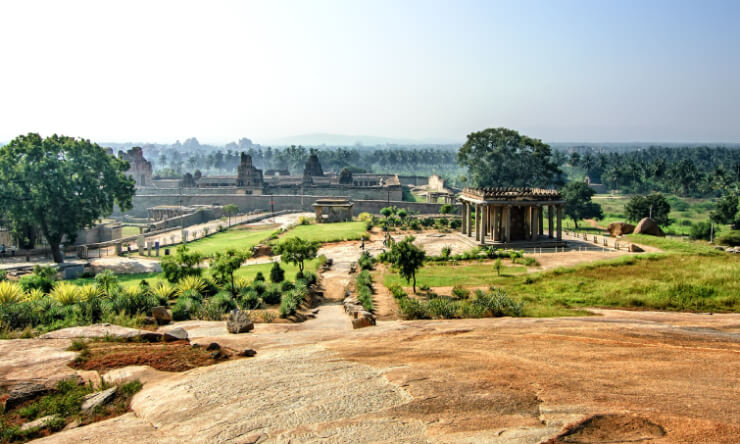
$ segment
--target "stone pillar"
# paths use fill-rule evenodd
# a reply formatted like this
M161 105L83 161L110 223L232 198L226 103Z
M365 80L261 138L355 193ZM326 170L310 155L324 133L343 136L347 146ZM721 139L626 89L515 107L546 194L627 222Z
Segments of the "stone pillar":
M539 221L538 228L539 226L538 236L540 236L544 234L544 214L543 207L539 206L541 207L538 207L538 223Z
M534 206L531 207L532 221L532 226L531 237L532 241L538 240L539 232L539 209Z
M461 232L462 234L466 234L466 230L467 226L466 221L466 213L467 203L465 202L464 201L461 207L461 215L462 219L461 228Z
M548 209L548 238L552 239L554 236L554 206L549 204Z
M481 211L481 227L479 239L481 245L484 245L488 229L488 225L489 209L487 205L483 205L480 207Z
M480 206L476 204L475 207L475 219L474 223L475 231L475 240L478 241L480 240L480 223L481 215Z
M492 239L495 243L500 241L500 235L499 231L500 227L500 207L495 206L492 208L493 212L493 218L492 235Z
M473 207L472 203L468 203L467 220L468 229L467 232L468 237L472 237L473 235L472 230L473 232L473 212L472 214Z
M563 214L562 207L563 206L559 205L557 207L557 239L558 241L562 241L562 218Z
M504 241L507 243L511 242L511 207L507 205L504 209L504 217L503 221L504 227Z

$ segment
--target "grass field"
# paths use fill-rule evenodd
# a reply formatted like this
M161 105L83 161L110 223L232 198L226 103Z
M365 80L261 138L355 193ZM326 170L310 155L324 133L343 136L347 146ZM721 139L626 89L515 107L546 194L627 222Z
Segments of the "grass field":
M135 226L125 226L123 227L122 228L122 237L127 237L137 235L141 232L140 231L139 227Z
M274 230L269 229L265 230L253 230L235 229L233 228L224 232L214 234L206 238L196 240L187 244L189 249L198 251L205 257L211 257L217 252L224 251L231 248L236 249L245 249L249 250L256 245L270 237Z
M359 240L362 235L366 233L366 226L364 222L343 222L341 223L322 224L300 225L294 228L282 236L281 239L292 237L299 237L306 240L317 241L322 243L349 240Z
M424 285L431 287L443 287L460 285L473 287L477 286L500 285L511 279L514 275L526 273L526 266L513 266L504 264L501 276L497 276L493 262L475 263L457 265L427 264L417 272L417 287ZM386 273L383 279L384 285L388 286L398 284L404 287L411 287L398 273Z

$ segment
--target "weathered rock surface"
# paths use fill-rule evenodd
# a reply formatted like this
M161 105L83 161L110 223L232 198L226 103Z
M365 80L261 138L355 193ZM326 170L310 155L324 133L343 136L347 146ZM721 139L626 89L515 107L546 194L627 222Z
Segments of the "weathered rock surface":
M355 319L352 319L352 323L353 329L368 327L375 325L375 321L373 317L368 317L362 316Z
M227 322L227 329L229 333L236 334L248 332L254 329L254 324L250 318L249 313L239 310L232 310L229 314Z
M644 252L644 249L639 246L635 244L630 244L629 247L629 251L635 253L640 252Z
M58 417L55 415L49 415L26 423L21 426L21 431L28 431L32 429L45 427L48 423L56 419Z
M624 222L613 222L608 225L607 229L611 236L614 237L621 236L627 234L631 234L635 230L635 226L631 224Z
M50 392L51 388L44 384L31 381L23 381L12 386L4 405L5 410L10 410L27 401Z
M96 408L104 405L109 402L114 398L116 393L117 387L112 387L102 391L91 393L85 396L81 408L82 412L84 413L92 411Z
M162 334L160 333L126 327L106 323L102 324L97 324L86 326L72 327L53 331L40 336L41 339L65 339L88 338L102 338L107 336L116 338L129 340L139 337L146 341L157 342L162 340Z
M131 381L138 380L142 383L147 383L160 380L172 375L174 373L160 371L146 365L141 365L139 366L128 366L109 370L108 372L103 375L103 379L109 384L120 385Z
M188 332L181 327L177 327L172 329L168 330L163 333L165 342L169 342L183 340L188 340Z
M78 372L66 365L77 356L77 352L66 351L72 341L65 339L49 339L45 340L33 339L17 339L13 340L0 340L0 387L4 387L9 393L18 384L32 383L52 388L58 380L78 377Z
M665 235L662 230L655 221L651 219L646 217L641 220L637 225L634 230L634 234L644 234L663 237Z
M165 325L169 324L172 320L172 316L170 311L166 307L162 306L152 308L152 315L158 325Z

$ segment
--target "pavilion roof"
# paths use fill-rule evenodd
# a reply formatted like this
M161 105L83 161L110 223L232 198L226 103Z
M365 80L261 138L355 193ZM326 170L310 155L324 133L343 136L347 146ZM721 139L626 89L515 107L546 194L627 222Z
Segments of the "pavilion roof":
M482 200L519 200L558 201L563 199L557 190L551 189L524 187L492 187L470 188L467 187L463 189L462 195L475 199Z

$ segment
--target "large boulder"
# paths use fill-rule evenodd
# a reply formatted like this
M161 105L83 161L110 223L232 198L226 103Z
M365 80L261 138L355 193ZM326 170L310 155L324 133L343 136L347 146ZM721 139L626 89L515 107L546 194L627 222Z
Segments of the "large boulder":
M166 307L162 306L152 308L152 316L158 325L164 325L169 324L172 320L172 316L170 311Z
M164 339L166 342L170 342L182 340L188 340L188 334L186 330L181 327L177 327L175 328L164 332Z
M607 229L611 236L614 237L621 236L627 234L631 234L635 230L635 226L631 224L623 222L614 222L608 225Z
M11 388L9 395L4 404L4 410L8 411L27 401L48 393L52 391L51 388L46 386L46 385L31 381L22 381Z
M81 408L82 412L85 413L92 411L96 408L105 404L112 400L115 396L117 387L111 387L111 388L98 392L91 393L87 395L83 398L83 402Z
M248 312L237 310L232 310L229 314L227 322L227 329L229 333L236 334L243 333L251 331L254 327L254 325L250 317Z
M634 230L634 234L646 234L648 235L664 237L665 235L661 229L655 221L650 218L645 217L637 225Z

